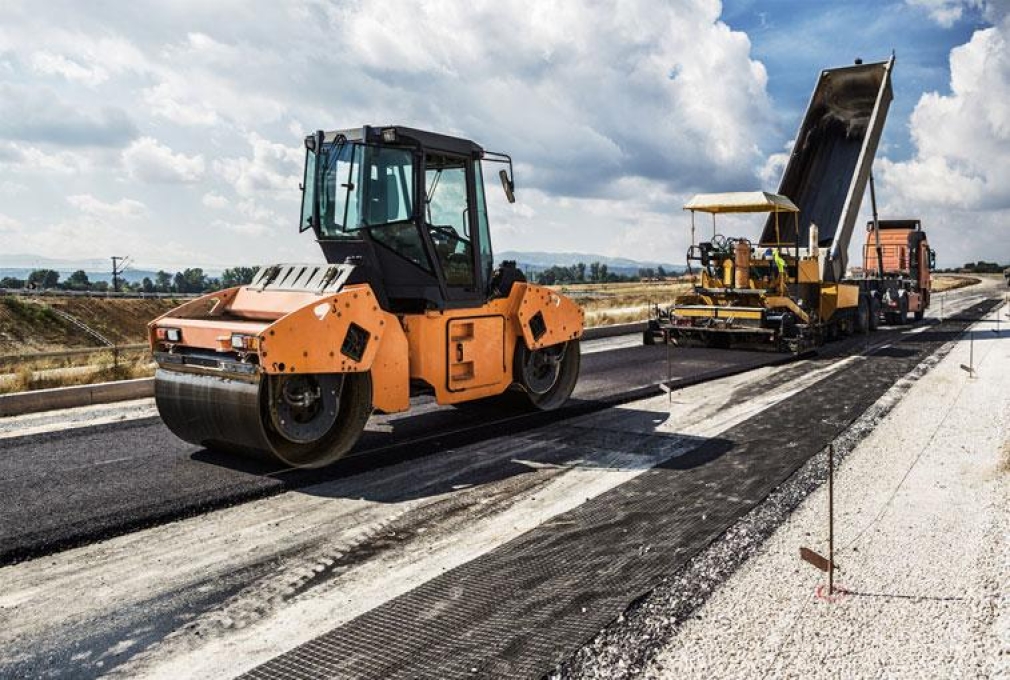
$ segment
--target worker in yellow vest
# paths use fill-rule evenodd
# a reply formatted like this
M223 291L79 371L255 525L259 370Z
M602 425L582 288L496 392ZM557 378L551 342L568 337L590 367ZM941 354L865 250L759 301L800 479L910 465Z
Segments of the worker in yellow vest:
M784 290L786 278L785 280L786 261L782 257L779 248L776 247L773 252L774 263L778 273L779 287L780 291Z

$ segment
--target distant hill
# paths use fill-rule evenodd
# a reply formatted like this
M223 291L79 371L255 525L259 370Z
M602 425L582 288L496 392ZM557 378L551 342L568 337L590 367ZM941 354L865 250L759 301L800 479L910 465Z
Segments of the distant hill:
M686 270L685 265L678 265L667 262L651 261L639 261L627 258L611 257L593 254L569 252L561 253L512 251L496 253L496 260L514 260L525 271L540 271L555 266L571 266L581 262L588 265L594 262L604 263L611 272L624 275L637 275L640 268L656 268L661 266L669 273L680 273Z

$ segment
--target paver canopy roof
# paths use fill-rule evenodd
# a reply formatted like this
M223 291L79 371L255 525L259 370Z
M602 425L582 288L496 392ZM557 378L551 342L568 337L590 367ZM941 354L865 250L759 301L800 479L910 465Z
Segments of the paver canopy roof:
M799 212L799 208L788 198L781 195L760 191L752 192L736 192L705 194L695 195L689 202L684 205L684 209L712 213L786 212Z

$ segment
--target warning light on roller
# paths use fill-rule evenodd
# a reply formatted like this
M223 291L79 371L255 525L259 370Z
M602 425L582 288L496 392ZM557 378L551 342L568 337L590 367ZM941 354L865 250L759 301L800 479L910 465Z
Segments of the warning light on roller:
M256 349L257 339L255 336L240 334L232 334L231 339L231 345L233 349L241 351L250 351Z
M166 328L160 327L156 329L156 339L173 343L181 342L181 329L177 328Z

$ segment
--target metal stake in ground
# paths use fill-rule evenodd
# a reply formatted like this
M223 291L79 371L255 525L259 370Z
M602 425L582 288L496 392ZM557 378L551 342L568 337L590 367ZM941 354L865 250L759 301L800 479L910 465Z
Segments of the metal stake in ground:
M826 558L811 549L804 547L800 547L800 555L802 559L822 571L828 573L828 595L832 596L834 592L833 576L835 568L833 556L834 538L833 525L834 521L833 504L834 446L832 442L828 448L828 547L829 556Z
M829 596L833 594L833 576L834 572L833 551L834 542L833 521L834 517L833 510L833 487L834 465L834 448L833 443L829 443L828 452L828 491L829 507L828 512L829 516L828 529L829 551L828 562Z
M969 373L969 377L974 377L973 358L973 342L974 332L969 330L969 364L967 365L961 364L961 369Z

